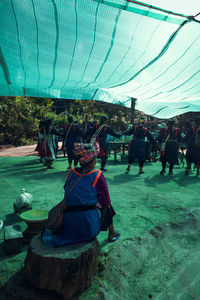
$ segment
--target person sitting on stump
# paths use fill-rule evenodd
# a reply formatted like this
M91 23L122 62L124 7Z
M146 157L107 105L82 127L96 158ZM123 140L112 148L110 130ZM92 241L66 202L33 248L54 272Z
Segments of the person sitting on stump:
M111 127L106 124L107 120L107 118L106 116L102 116L101 119L100 124L96 124L96 125L88 129L88 130L86 134L89 138L96 137L96 141L99 143L100 147L100 152L98 156L98 158L101 158L101 166L100 170L105 171L106 171L105 167L108 156L107 149L107 136L108 134L114 137L118 137L118 139L121 135L121 134L114 131Z
M113 218L115 212L111 205L108 187L102 171L95 168L96 158L99 152L99 145L76 143L73 153L79 161L81 167L71 169L64 187L66 193L82 174L82 177L74 187L68 196L66 202L66 209L64 213L64 223L62 228L55 233L47 229L42 233L42 241L48 246L61 246L65 244L69 244L85 242L93 240L99 234L100 230L104 231L109 230L108 237L108 242L113 242L117 240L120 235L118 231L115 231L113 224Z

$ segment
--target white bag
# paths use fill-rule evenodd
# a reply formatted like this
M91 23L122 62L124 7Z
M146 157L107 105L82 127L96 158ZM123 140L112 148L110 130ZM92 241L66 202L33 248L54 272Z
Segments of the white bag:
M17 208L21 208L23 207L30 206L32 202L33 198L33 196L31 194L27 193L25 193L25 189L24 188L21 190L21 194L16 198L16 203L15 203Z

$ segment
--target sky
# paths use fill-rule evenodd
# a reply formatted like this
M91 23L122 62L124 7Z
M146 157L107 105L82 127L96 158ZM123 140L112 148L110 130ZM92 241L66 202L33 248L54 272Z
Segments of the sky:
M200 12L200 0L143 0L145 1L140 1L142 2L156 6L164 9L171 10L175 12L184 14L189 15L195 15Z

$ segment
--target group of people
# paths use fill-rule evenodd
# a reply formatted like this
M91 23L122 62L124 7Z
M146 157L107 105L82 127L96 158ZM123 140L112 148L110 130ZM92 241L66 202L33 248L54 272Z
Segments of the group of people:
M63 140L63 144L62 149L66 149L69 163L69 173L64 188L66 197L65 200L66 207L63 213L63 225L59 230L53 231L47 228L43 232L41 238L46 245L52 247L57 247L66 244L70 244L88 242L96 238L101 230L105 231L108 230L108 242L115 242L120 236L120 232L114 229L113 219L115 212L111 204L108 187L103 172L105 168L107 157L107 147L106 140L107 134L116 137L123 135L133 135L128 151L128 166L126 172L130 172L132 162L137 158L139 166L139 174L144 174L143 168L146 157L148 145L147 138L153 147L158 141L160 145L160 158L162 165L161 175L164 175L167 163L169 163L169 175L173 175L173 166L178 163L178 152L181 146L182 151L186 150L187 168L185 173L188 175L191 168L191 164L194 163L197 169L197 175L199 175L200 159L200 120L196 121L195 126L192 126L189 122L185 123L184 128L177 128L174 121L170 120L167 125L164 123L158 125L159 131L156 135L152 128L145 128L145 119L139 119L137 124L130 126L128 130L123 132L115 132L111 127L106 124L107 119L103 116L99 125L95 120L85 133L78 125L73 123L73 117L68 118L69 123L66 127L64 133L60 133L45 125L41 132L44 136L43 145L38 144L40 150L45 144L46 150L42 152L44 160L51 151L52 145L48 143L50 135L59 133ZM97 156L101 158L101 170L95 168ZM85 143L76 140L79 138L85 139ZM72 162L74 159L74 168L72 168ZM76 166L79 162L80 166Z
M108 156L108 149L107 136L110 136L119 138L123 135L128 136L133 136L128 146L128 165L126 171L129 174L133 161L137 160L139 167L139 175L144 173L143 167L146 159L150 157L150 152L154 152L154 159L159 151L160 155L160 160L162 164L161 175L165 175L167 163L169 164L169 175L173 174L174 165L179 164L178 158L179 154L179 150L186 154L187 168L185 174L188 175L191 169L191 165L193 162L197 170L197 175L199 175L200 163L200 153L198 141L200 134L200 119L196 119L193 125L189 122L186 122L177 128L174 120L169 120L167 124L164 123L146 127L145 118L140 118L136 124L129 126L128 130L123 132L115 132L107 123L107 118L102 115L100 122L92 121L86 132L77 124L73 121L73 117L69 116L68 119L68 123L63 130L55 130L51 125L50 121L41 122L39 132L39 140L37 148L39 152L41 162L43 162L49 169L56 157L56 153L58 150L58 145L54 142L56 137L61 137L62 141L62 151L67 153L68 163L68 169L71 170L73 161L76 168L78 161L73 152L74 144L82 141L95 143L96 141L100 146L100 151L97 157L101 159L101 170L106 171L106 163Z
M196 176L200 175L199 174L200 164L200 120L198 117L193 124L188 121L177 126L176 125L174 120L170 120L166 123L158 124L157 129L154 123L154 128L145 128L144 121L140 119L138 125L136 125L123 134L133 134L133 138L129 146L128 163L127 172L130 172L131 164L134 159L138 159L139 167L139 174L143 174L143 167L145 160L149 157L148 152L150 148L154 154L154 159L156 155L158 150L160 154L160 160L162 164L162 168L159 175L164 175L166 171L167 162L169 166L169 175L172 175L174 166L179 164L179 156L181 152L185 157L187 164L185 174L188 175L191 169L192 162L197 170ZM145 142L146 138L150 142Z
M100 123L93 121L85 133L78 124L73 121L73 117L69 116L68 119L68 124L62 130L58 130L54 129L52 125L50 120L40 122L38 137L38 144L36 150L39 152L40 160L47 168L51 168L54 160L56 159L57 146L55 142L55 136L58 136L62 138L62 145L61 149L64 153L67 153L68 163L68 169L70 170L72 166L73 160L76 168L78 161L76 157L73 152L74 143L82 141L86 141L87 142L92 140L98 141L100 148L100 152L98 156L101 160L101 170L105 172L105 167L107 159L107 136L108 134L115 137L120 137L121 133L115 132L111 127L106 124L107 118L102 115Z

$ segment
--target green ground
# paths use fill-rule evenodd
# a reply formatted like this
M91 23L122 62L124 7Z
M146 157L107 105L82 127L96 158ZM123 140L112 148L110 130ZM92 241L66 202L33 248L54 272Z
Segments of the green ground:
M121 299L140 300L138 299L181 300L200 299L200 277L199 273L200 267L200 196L200 178L195 176L196 171L192 171L189 177L184 176L184 169L179 166L175 168L173 177L158 175L161 167L159 162L155 163L146 163L144 169L146 174L138 175L138 166L134 164L129 175L125 173L126 164L120 163L114 164L111 156L107 165L108 170L105 174L110 191L112 204L117 214L114 219L115 227L121 231L121 237L116 243L106 243L107 233L101 233L98 238L101 248L101 266L105 269L96 276L93 286L80 296L80 300L104 299L108 300ZM54 169L46 170L35 156L27 157L0 157L1 168L0 195L0 219L4 220L6 225L19 223L24 230L26 224L13 214L13 202L23 187L34 196L33 208L39 208L48 209L62 199L63 193L63 186L67 176L67 161L62 156L54 163ZM1 256L0 273L0 281L2 293L0 299L12 299L17 297L24 300L39 299L43 300L60 299L59 296L36 290L23 280L23 264L26 253L27 245L20 254L5 256L3 249L3 231L0 231L0 252Z

